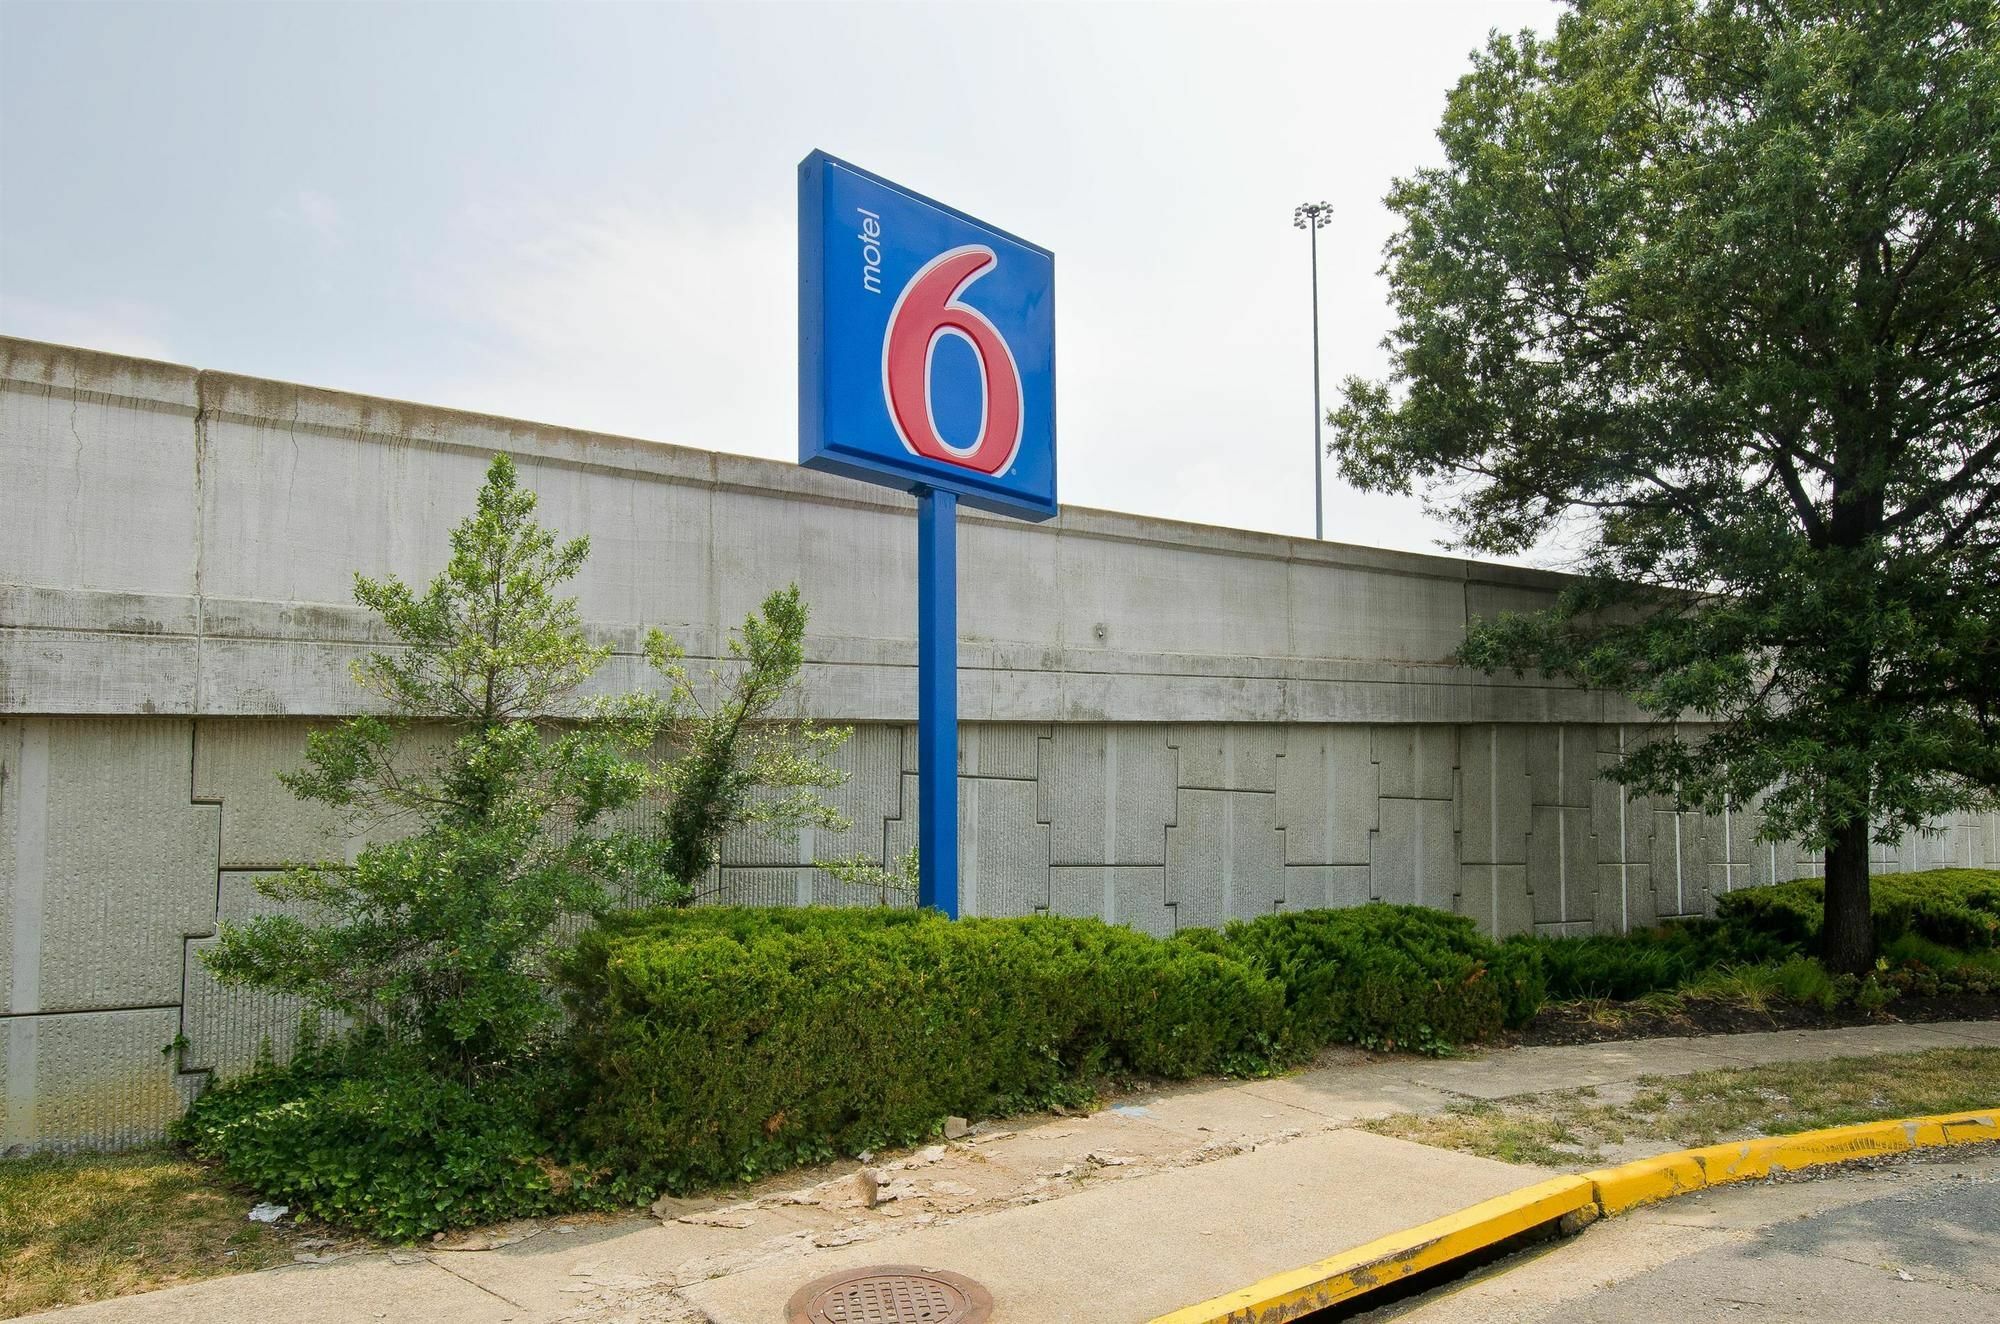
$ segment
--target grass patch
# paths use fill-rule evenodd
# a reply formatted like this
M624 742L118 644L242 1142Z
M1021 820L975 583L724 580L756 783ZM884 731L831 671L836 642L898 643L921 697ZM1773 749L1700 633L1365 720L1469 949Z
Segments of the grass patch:
M291 1261L299 1240L296 1232L247 1222L245 1214L256 1198L220 1180L211 1167L158 1148L123 1153L36 1157L0 1161L0 1318L10 1318L68 1304L93 1301L216 1275L252 1270Z
M1629 1101L1609 1101L1594 1087L1453 1107L1440 1114L1394 1116L1363 1124L1375 1133L1507 1161L1580 1171L1622 1156L1605 1152L1613 1146L1643 1146L1662 1151L1761 1135L1778 1135L1862 1122L2000 1106L2000 1049L1969 1047L1709 1071L1668 1079L1645 1077Z
M1574 1165L1590 1143L1604 1139L1611 1128L1610 1109L1593 1109L1583 1102L1588 1091L1574 1091L1576 1106L1532 1111L1486 1101L1450 1105L1443 1113L1426 1115L1398 1115L1365 1123L1363 1130L1514 1163L1559 1168Z

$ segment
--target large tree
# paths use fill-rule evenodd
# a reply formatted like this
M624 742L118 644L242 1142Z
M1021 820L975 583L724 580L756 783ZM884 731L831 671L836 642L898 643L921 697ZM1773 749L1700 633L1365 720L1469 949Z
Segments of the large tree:
M1452 94L1439 132L1446 163L1396 182L1387 201L1403 220L1385 263L1398 315L1387 381L1348 380L1331 447L1351 480L1380 490L1422 489L1474 550L1501 554L1565 543L1581 576L1550 611L1481 622L1462 655L1487 669L1529 667L1629 693L1661 724L1613 773L1630 788L1710 811L1761 796L1766 836L1794 836L1827 853L1823 958L1836 970L1859 971L1874 958L1867 882L1870 844L1993 799L2000 775L2000 157L2000 9L1990 0L1578 0L1549 37L1495 35Z

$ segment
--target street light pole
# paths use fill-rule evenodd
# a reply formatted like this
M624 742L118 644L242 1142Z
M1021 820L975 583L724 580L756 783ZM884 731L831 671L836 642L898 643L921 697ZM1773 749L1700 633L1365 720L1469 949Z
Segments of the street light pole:
M1322 409L1321 405L1320 360L1317 266L1317 231L1331 222L1331 207L1326 201L1303 204L1294 209L1294 226L1308 231L1311 256L1313 347L1313 374L1314 416L1313 439L1315 509L1315 539L1324 539L1323 502L1323 448L1321 443Z

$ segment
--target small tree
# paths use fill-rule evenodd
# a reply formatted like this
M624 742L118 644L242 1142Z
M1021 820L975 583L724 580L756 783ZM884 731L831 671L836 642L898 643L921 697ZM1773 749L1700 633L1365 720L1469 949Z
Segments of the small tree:
M644 752L676 715L672 705L643 695L582 703L574 695L610 651L587 643L574 600L554 594L581 569L589 548L584 537L561 543L534 521L535 495L518 487L514 464L503 454L492 461L474 513L452 532L450 564L421 594L397 580L355 576L356 601L376 612L402 649L373 654L355 666L356 681L389 704L392 718L360 717L309 737L305 768L282 779L299 798L347 810L365 823L406 834L366 845L353 865L301 864L259 881L259 891L273 900L306 907L313 918L278 915L225 924L207 963L223 980L301 996L315 1007L378 1024L438 1067L470 1079L534 1047L556 1015L544 988L546 957L564 920L606 909L616 888L659 895L668 889L651 852L629 834L603 830L606 813L636 801L650 786ZM442 743L426 758L424 728L441 728Z
M1814 0L1593 0L1561 16L1554 39L1495 36L1451 96L1439 133L1446 163L1395 183L1387 202L1403 219L1386 264L1398 316L1389 381L1348 380L1332 446L1349 478L1376 489L1426 488L1474 549L1506 554L1564 528L1581 537L1584 579L1547 612L1488 621L1471 633L1462 656L1485 667L1530 667L1627 692L1661 718L1704 725L1662 731L1613 770L1625 785L1711 811L1761 795L1766 836L1795 836L1827 852L1823 959L1836 971L1860 971L1873 959L1869 848L1953 810L1990 804L2000 781L2000 143L2000 11L1988 0L1911 0L1866 6Z
M401 650L372 654L354 668L359 685L387 702L391 717L362 716L308 737L306 767L282 779L297 797L344 810L362 826L400 835L366 845L353 864L300 864L258 881L262 895L307 911L226 923L206 963L224 981L300 996L313 1007L379 1026L437 1068L469 1080L532 1052L558 1018L547 988L550 952L573 922L626 902L688 902L728 830L747 825L782 834L805 825L846 826L817 793L845 780L827 761L849 731L775 716L798 692L807 609L795 585L771 594L698 689L672 639L653 631L646 652L667 680L666 694L583 700L576 693L611 652L587 641L574 599L556 596L589 555L585 537L562 542L535 522L536 494L519 488L513 461L503 454L492 461L474 514L452 531L450 564L421 594L397 580L356 576L355 599L378 614ZM612 814L663 795L657 834L617 829ZM664 736L675 755L656 764L653 749Z
M728 645L728 666L711 669L699 688L686 670L684 652L672 638L656 630L647 639L648 658L667 680L674 715L667 733L677 756L662 769L661 786L666 802L660 816L657 868L676 884L676 900L689 901L718 860L721 842L729 831L748 825L784 838L809 825L844 831L849 822L819 795L847 779L829 761L852 731L779 715L798 695L808 610L795 584L771 593Z

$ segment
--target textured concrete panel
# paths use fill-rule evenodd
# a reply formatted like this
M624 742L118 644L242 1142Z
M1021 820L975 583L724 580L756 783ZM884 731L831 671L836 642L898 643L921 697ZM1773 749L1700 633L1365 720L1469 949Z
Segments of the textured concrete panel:
M1388 576L1298 559L1290 564L1288 584L1292 597L1293 647L1308 655L1335 658L1387 657L1435 663L1448 658L1464 639L1465 583L1445 576Z
M1630 796L1620 784L1602 776L1592 784L1591 815L1592 829L1597 838L1599 863L1651 863L1654 858L1652 808L1647 798ZM1601 750L1596 756L1601 771L1608 770L1619 758L1615 745L1610 749Z
M1077 647L1165 653L1213 650L1190 646L1201 640L1227 637L1235 642L1230 652L1256 656L1284 656L1290 651L1290 622L1285 608L1287 568L1282 560L1222 555L1199 555L1200 571L1191 575L1189 557L1149 541L1070 536L1062 539L1057 554L1060 591L1046 607L1057 615L1061 639ZM1034 633L1046 638L1047 624L1039 623Z
M901 859L918 846L919 818L919 777L913 772L905 772L900 779L900 815L884 822L884 859L893 862ZM906 750L915 744L914 736L905 741Z
M792 906L812 903L816 869L796 867L725 867L720 869L713 890L706 891L698 898L702 903L745 906Z
M1754 800L1732 813L1733 864L1729 871L1733 888L1774 884L1813 874L1811 861L1802 865L1797 848L1792 843L1767 841L1759 838L1765 823L1760 805Z
M1653 890L1653 869L1651 865L1632 863L1602 863L1597 866L1596 927L1599 932L1614 934L1652 926L1659 918Z
M2000 868L2000 812L1962 813L1948 823L1926 857L1934 867Z
M314 723L264 719L208 719L194 724L194 799L221 802L221 867L228 869L272 868L290 863L349 858L360 845L359 836L344 814L327 806L300 801L277 779L281 772L295 772L305 765L305 744Z
M962 508L959 524L959 629L961 644L968 647L998 641L1040 640L1045 644L1064 644L1083 651L1106 648L1106 642L1090 635L1064 638L1064 619L1056 606L1066 592L1060 562L1065 553L1058 538L1019 538L1019 522L1008 519L986 519ZM904 523L908 544L914 550L914 529ZM914 568L907 599L914 603ZM1005 573L990 573L997 566L1005 566Z
M1511 864L1468 864L1460 866L1459 912L1475 920L1487 935L1498 938L1532 931L1536 921L1534 900L1529 891L1527 866Z
M1589 811L1585 808L1537 805L1532 811L1533 829L1528 839L1528 875L1533 881L1534 911L1536 924L1592 923L1595 919L1596 847L1591 835Z
M225 1078L253 1066L263 1050L280 1062L287 1060L295 1046L306 1005L301 999L224 985L211 974L203 962L204 954L216 947L216 938L201 938L184 943L185 1002L180 1027L187 1040L177 1059L180 1071L212 1071ZM219 919L242 922L259 916L288 913L305 915L303 910L271 901L256 890L258 879L269 873L229 871L219 875ZM324 1030L332 1023L315 1014L314 1021Z
M1057 726L1047 741L1042 767L1040 817L1049 824L1052 859L1061 865L1164 865L1167 829L1176 814L1176 756L1163 726L1068 724Z
M900 498L910 513L878 507L841 507L785 501L781 493L766 491L717 491L713 498L716 531L755 530L755 537L727 537L716 550L715 578L724 621L737 622L772 590L796 581L811 607L814 632L863 639L914 639L917 575L912 501Z
M49 1149L119 1149L159 1139L183 1106L170 1056L164 1051L177 1032L178 1008L159 1008L10 1017L0 1021L4 1053L0 1060L0 1154Z
M1061 866L1050 868L1049 914L1078 917L1100 917L1162 938L1175 932L1175 912L1165 899L1165 867Z
M1368 728L1317 725L1286 728L1284 756L1277 769L1277 820L1284 834L1287 864L1366 865L1369 857L1369 835L1378 826L1376 766L1373 761L1371 733Z
M1016 724L966 723L960 727L958 769L960 775L1028 780L1037 779L1041 740L1049 734L1049 729L1041 726Z
M1036 820L1035 784L1016 780L961 777L959 781L960 811L960 881L962 913L969 915L1026 915L1049 908L1049 866L1048 829Z
M1271 726L1224 724L1173 727L1169 739L1179 751L1179 785L1184 789L1232 790L1270 792L1276 790L1277 766L1286 749L1284 728Z
M869 886L843 881L819 870L807 870L811 880L811 904L823 906L908 908L916 905L914 891L902 891L880 886Z
M1530 728L1528 751L1532 801L1536 805L1558 805L1587 808L1592 802L1594 780L1598 766L1595 727L1550 725Z
M1453 804L1447 800L1383 799L1380 804L1381 827L1371 838L1371 877L1375 899L1404 904L1421 904L1451 911L1459 880L1458 840L1453 829Z
M34 1011L41 1005L41 947L49 885L47 859L49 732L47 721L0 721L0 987L1 1007L11 1013Z
M1363 904L1371 900L1370 868L1367 864L1345 865L1307 865L1287 864L1284 870L1285 885L1284 898L1278 909L1288 911L1329 908L1334 909Z
M196 463L194 372L180 368L0 339L0 492L7 502L0 527L0 570L11 583L136 592L193 593L196 580L194 543Z
M1720 838L1709 829L1716 825L1698 813L1655 810L1653 818L1653 834L1655 857L1655 897L1660 916L1696 915L1711 914L1714 909L1709 889L1715 866L1720 860Z
M1532 784L1528 770L1529 728L1515 726L1486 725L1462 727L1459 748L1463 786L1461 804L1462 856L1467 863L1525 864L1531 813Z
M515 455L523 485L538 492L540 521L565 535L590 534L594 553L575 586L586 620L616 620L677 631L735 624L770 590L810 571L803 561L794 575L742 583L739 591L713 595L710 559L718 518L739 518L766 540L798 525L752 506L710 510L710 490L633 471L621 473L537 453L560 448L578 433L391 402L358 402L352 397L216 375L206 380L211 399L203 493L205 591L220 597L343 604L351 601L353 572L425 582L445 560L447 529L471 510L484 470L497 450Z
M64 719L24 724L23 745L47 733L46 794L41 805L23 796L21 828L37 821L43 844L37 982L33 995L9 1002L10 1011L63 1011L162 1004L180 1000L182 937L210 931L213 923L219 813L214 805L190 805L187 792L192 747L191 724L183 719ZM22 995L25 968L9 968L13 995ZM17 929L12 946L17 961L31 941Z
M848 775L845 783L821 793L824 800L849 820L849 829L840 831L808 826L794 833L781 832L752 823L726 834L720 846L723 867L809 865L820 859L848 858L860 853L880 862L884 836L884 823L901 812L902 727L867 723L855 727L851 738L833 755L832 764Z
M1457 763L1456 728L1447 726L1379 725L1373 728L1374 756L1378 766L1379 794L1386 799L1451 799L1455 794L1454 776Z
M143 712L185 716L199 707L196 683L201 648L189 637L147 638L95 632L67 632L12 627L0 616L0 712L107 715Z
M1167 835L1167 896L1176 906L1177 928L1214 927L1229 919L1248 919L1273 912L1284 900L1283 840L1275 825L1275 795L1249 792L1182 790L1180 797L1180 819Z

